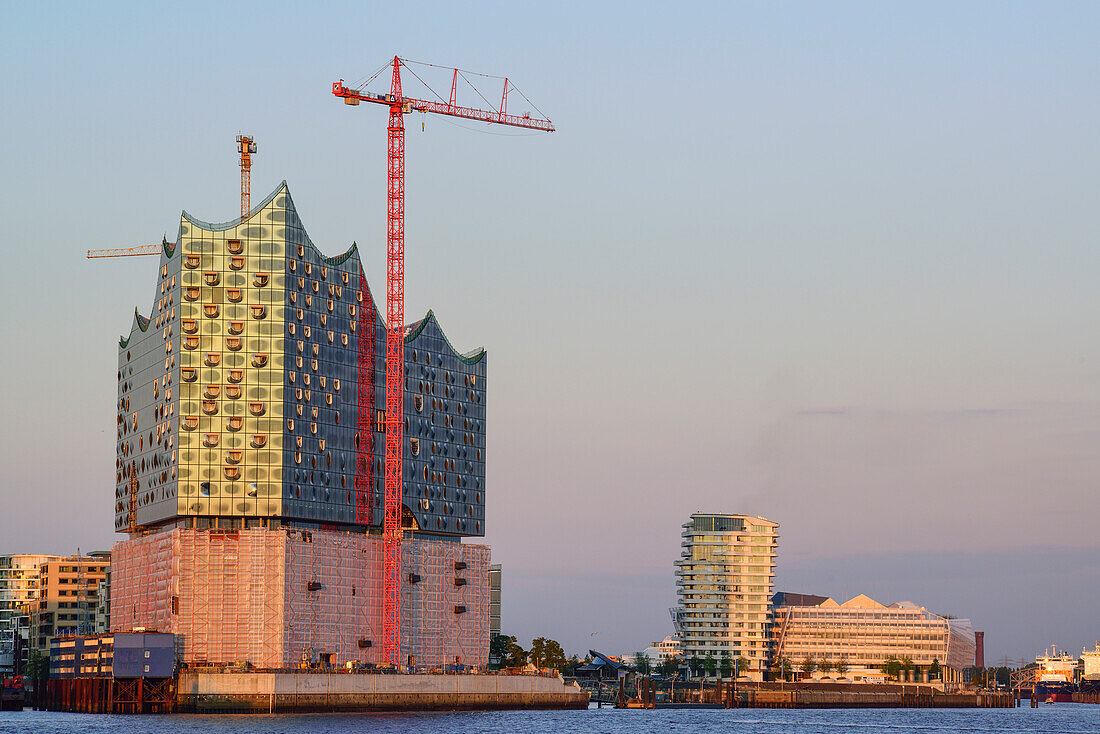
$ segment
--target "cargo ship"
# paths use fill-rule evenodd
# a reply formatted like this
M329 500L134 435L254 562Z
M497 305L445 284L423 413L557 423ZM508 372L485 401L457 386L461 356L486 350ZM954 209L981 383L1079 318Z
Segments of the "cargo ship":
M1034 696L1040 701L1051 703L1056 702L1071 702L1073 693L1077 690L1075 679L1076 660L1064 651L1059 651L1052 645L1050 649L1036 658L1037 667L1034 688Z
M1083 693L1094 694L1100 694L1100 642L1096 642L1093 650L1083 649L1081 657L1083 664L1083 668L1082 675L1079 686L1079 690Z

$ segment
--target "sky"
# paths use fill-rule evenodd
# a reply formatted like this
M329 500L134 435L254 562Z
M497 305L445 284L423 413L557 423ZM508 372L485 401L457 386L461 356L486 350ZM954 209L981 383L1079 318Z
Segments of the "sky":
M331 82L366 78L393 56L509 76L558 129L548 135L414 115L407 136L406 312L410 320L432 308L457 349L488 349L487 541L504 568L503 627L525 643L537 635L558 638L568 652L632 652L670 633L680 526L695 511L759 514L781 523L776 590L913 601L986 630L987 661L1029 659L1051 643L1074 652L1100 636L1100 253L1100 95L1100 6L1093 3L295 3L0 4L0 345L0 552L74 552L113 544L113 412L118 336L151 307L156 266L152 259L85 260L83 251L173 239L182 209L205 221L226 221L239 213L236 133L254 134L253 200L287 180L306 229L323 252L337 255L357 240L375 291L385 275L385 114L371 106L347 107L331 96ZM450 79L424 77L437 90Z

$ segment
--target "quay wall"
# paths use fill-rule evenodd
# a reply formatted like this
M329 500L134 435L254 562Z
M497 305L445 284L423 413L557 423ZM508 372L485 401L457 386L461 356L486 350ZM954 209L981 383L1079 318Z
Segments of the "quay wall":
M177 711L200 713L269 713L299 711L354 711L532 709L586 709L590 697L575 684L567 685L558 676L460 675L352 674L308 672L227 672L186 670L179 673Z

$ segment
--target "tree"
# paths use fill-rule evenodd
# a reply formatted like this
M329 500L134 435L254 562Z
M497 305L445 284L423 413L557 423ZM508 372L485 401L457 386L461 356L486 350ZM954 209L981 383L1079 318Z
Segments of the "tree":
M785 680L789 680L793 670L792 664L789 658L783 657L780 661L779 667L781 677Z
M911 657L907 656L901 659L902 669L907 671L915 669L914 662Z
M723 651L720 658L719 665L720 674L722 678L729 678L733 676L734 664L732 659L730 656L728 651Z
M38 649L31 647L28 653L28 661L26 665L26 677L30 678L37 681L45 681L49 676L49 657L40 652Z
M931 664L929 668L929 673L931 678L936 679L940 678L941 670L941 666L938 660L938 658L934 657Z
M817 664L817 668L823 673L827 673L831 672L834 668L833 662L826 657L823 657Z
M646 675L650 669L650 662L644 651L637 651L634 656L634 665L635 671Z
M886 676L893 678L897 678L902 668L902 663L895 656L889 656L883 664L880 669Z
M835 665L835 669L839 676L844 676L848 672L849 666L846 657L841 656L837 661Z
M529 655L533 664L540 668L562 668L566 663L566 658L560 643L551 639L540 637L532 640L532 647Z
M511 667L523 667L527 661L527 653L517 642L515 636L497 635L490 640L490 656L500 660L498 667L506 668Z
M739 656L736 662L735 671L737 676L747 675L751 666L751 662L743 656ZM789 660L788 665L789 667Z
M667 678L675 675L678 668L678 662L675 658L667 657L660 662L660 670L663 676Z
M694 676L702 670L703 660L696 656L692 656L688 661L689 678Z
M573 654L569 659L563 669L558 669L565 675L573 675L576 667L580 665L580 661L577 655Z
M708 652L706 657L704 660L704 667L705 671L708 676L716 676L717 662L712 652Z
M805 657L800 665L800 669L804 676L808 678L810 677L816 668L816 663L810 656Z

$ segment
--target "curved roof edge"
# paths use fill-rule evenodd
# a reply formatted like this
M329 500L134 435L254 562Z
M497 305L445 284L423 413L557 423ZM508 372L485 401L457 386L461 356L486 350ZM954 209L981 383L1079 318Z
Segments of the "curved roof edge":
M430 321L434 321L448 347L457 358L468 364L476 364L486 357L486 351L484 347L479 347L466 353L459 352L450 341L435 315L433 310L429 309L424 318L415 323L405 338L405 343L410 344L422 333Z
M193 225L209 231L223 231L245 223L271 202L280 193L284 191L289 195L288 182L284 179L274 190L258 204L252 208L246 217L239 217L228 222L216 223L205 222L193 216L184 209L181 215L182 219Z
M134 312L134 324L132 323L130 334L126 336L120 336L119 343L121 348L126 348L134 332L134 326L135 324L143 333L147 331L152 320L141 315L136 306Z

